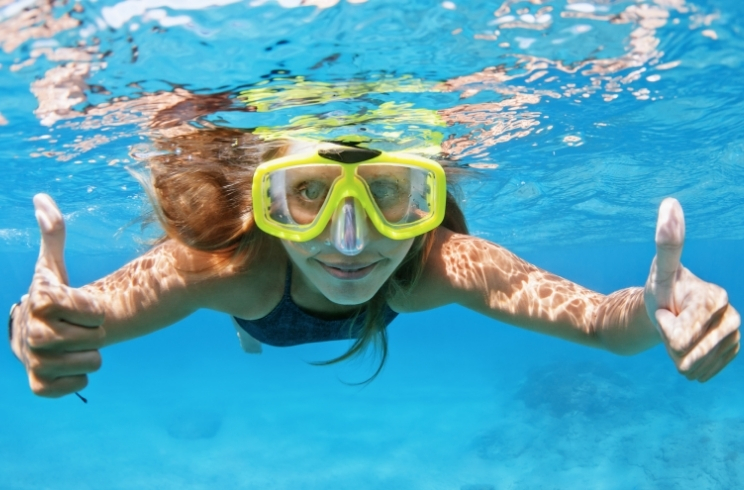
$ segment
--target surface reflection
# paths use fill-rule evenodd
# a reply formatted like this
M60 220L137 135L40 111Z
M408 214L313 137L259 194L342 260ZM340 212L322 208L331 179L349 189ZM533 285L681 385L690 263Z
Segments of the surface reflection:
M387 4L342 0L303 0L236 2L232 0L191 0L172 10L160 2L36 2L0 0L0 74L34 99L33 117L42 127L23 127L29 157L76 163L102 161L116 167L129 156L91 157L89 153L118 141L123 148L138 138L175 137L217 127L248 129L265 138L340 139L392 149L437 152L455 163L483 170L488 179L498 179L469 197L477 214L497 215L529 194L535 205L552 198L550 189L565 189L571 201L551 201L551 209L568 208L637 216L626 201L598 195L582 182L566 182L572 161L552 160L566 172L544 174L550 155L591 144L595 160L608 162L635 137L621 138L615 131L627 123L629 111L648 138L635 148L657 154L653 145L672 147L670 125L679 120L703 120L684 112L685 105L666 105L682 89L702 98L699 76L682 76L688 69L681 48L667 52L674 37L711 46L719 39L721 15L681 0L645 0L640 2L508 0L494 6L449 1L421 11L417 5L406 6L385 24L376 21L391 11ZM684 166L688 181L680 177L681 158L669 157L680 164L676 171L681 188L703 184L691 165ZM0 105L0 126L16 126L25 114ZM641 112L656 114L655 103L671 120L643 122ZM541 223L542 232L555 235L566 223ZM649 180L643 199L654 200L656 187ZM723 99L720 110L734 107ZM494 193L508 201L493 200Z
M240 91L239 99L255 112L261 113L305 107L302 119L286 125L273 125L273 131L311 136L308 126L320 134L337 126L370 122L361 116L386 104L375 97L392 96L398 101L415 100L410 94L452 93L462 101L488 92L487 101L454 104L438 108L419 103L387 106L389 110L375 110L374 123L400 126L402 132L418 130L409 126L423 123L444 134L444 149L453 159L485 155L490 147L533 134L540 125L540 104L546 98L580 100L597 94L609 102L637 81L652 83L662 78L656 71L675 68L674 60L661 64L659 29L685 15L693 28L709 26L713 18L693 13L683 0L660 0L623 5L584 2L522 1L507 0L493 11L491 38L484 36L481 20L470 19L474 41L496 41L503 52L499 64L440 80L413 76L365 75L366 80L334 81L312 79L307 76L272 77ZM0 27L3 51L20 54L19 47L30 45L31 49L8 68L12 71L30 70L41 57L50 65L29 87L39 103L35 113L42 125L51 127L65 120L72 129L91 129L133 124L143 129L151 128L153 115L179 105L179 120L184 121L183 104L195 105L195 91L179 84L189 79L171 80L176 86L171 90L135 92L134 96L116 94L116 84L107 84L117 67L106 60L131 50L143 54L127 32L139 30L141 21L158 21L161 27L179 28L184 22L165 21L159 10L124 2L102 7L77 3L70 7L55 2L27 5L22 2L6 2ZM582 59L565 59L562 45L590 41L586 32L600 33ZM328 10L340 3L336 0L278 2L281 8L309 7ZM109 135L74 151L53 151L47 155L66 161L111 139ZM327 105L339 101L349 102L346 118L334 125L329 122ZM183 13L235 2L184 3ZM632 88L632 95L643 101L655 96L649 87ZM338 53L313 61L311 69L338 62ZM193 114L195 120L210 114L200 107ZM246 14L268 2L256 1L245 10ZM613 34L612 25L630 27L629 35L623 30ZM231 105L223 102L210 109L217 111L229 109ZM462 27L446 31L446 35L464 35ZM104 95L104 102L91 102L91 94ZM534 38L535 31L548 31L548 37ZM103 43L120 52L102 51ZM104 32L102 21L114 35ZM428 118L421 115L422 110L432 113ZM444 6L454 11L457 5Z

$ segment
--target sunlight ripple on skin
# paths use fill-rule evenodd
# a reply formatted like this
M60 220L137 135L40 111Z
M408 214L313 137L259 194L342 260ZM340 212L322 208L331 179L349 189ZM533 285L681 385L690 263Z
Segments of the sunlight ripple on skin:
M494 244L484 241L469 240L455 237L444 246L447 274L457 286L467 289L475 289L489 291L488 303L491 308L514 314L526 307L528 315L543 317L549 320L562 320L585 325L585 331L590 332L593 310L585 310L581 305L587 296L596 297L589 304L596 307L602 300L599 296L577 285L562 281L559 277L542 270L518 259L510 252ZM493 277L510 277L508 285L489 284ZM497 254L492 253L494 248L498 250ZM497 275L493 273L494 269L499 271Z
M598 347L609 325L629 325L632 320L630 312L636 312L644 305L643 288L630 288L618 291L608 296L594 292L523 261L507 250L495 244L481 240L470 240L462 236L455 235L443 246L446 274L455 286L461 289L490 291L483 304L492 311L503 312L503 318L521 318L520 323L535 331L563 337L573 341ZM551 322L560 325L579 325L579 330L550 327ZM619 346L617 353L632 353ZM481 310L486 313L481 305L468 305ZM616 330L612 335L623 335Z

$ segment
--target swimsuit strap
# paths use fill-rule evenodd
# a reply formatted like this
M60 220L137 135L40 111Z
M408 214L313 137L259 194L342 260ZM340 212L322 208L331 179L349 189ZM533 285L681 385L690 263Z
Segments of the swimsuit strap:
M285 283L283 296L282 301L285 297L291 300L291 291L292 269L293 269L291 260L287 262L285 277Z

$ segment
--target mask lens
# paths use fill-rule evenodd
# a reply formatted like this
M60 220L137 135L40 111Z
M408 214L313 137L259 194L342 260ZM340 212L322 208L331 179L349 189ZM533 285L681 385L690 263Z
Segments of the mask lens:
M389 163L379 164L360 165L357 169L357 175L363 179L375 204L386 221L393 225L400 225L411 224L429 218L432 213L431 207L432 197L431 183L434 177L431 171L418 167Z
M271 203L270 218L278 223L303 226L312 224L323 209L334 182L340 177L342 172L340 167L335 165L305 165L286 169L276 170L267 177L269 184L267 193Z

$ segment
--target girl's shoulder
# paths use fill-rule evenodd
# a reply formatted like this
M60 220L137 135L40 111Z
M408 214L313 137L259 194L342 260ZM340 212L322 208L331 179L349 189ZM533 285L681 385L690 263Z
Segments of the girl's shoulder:
M400 313L423 311L455 303L467 303L474 297L481 297L488 294L495 288L501 288L515 270L524 268L525 263L518 257L501 246L483 239L464 234L456 233L441 226L435 232L435 236L422 273L418 281L409 292L399 292L387 302L393 310Z
M187 277L189 282L188 286L200 307L211 309L249 320L263 317L270 312L282 297L288 260L281 246L275 247L264 247L261 251L251 255L247 261L237 263L224 255L194 250L174 241L164 244L173 259L173 267L181 272L182 277Z
M388 300L389 306L398 313L409 313L433 309L453 302L452 292L451 288L453 269L452 257L448 256L454 243L467 242L473 238L469 236L455 233L443 227L439 227L434 233L434 238L421 275L411 290L398 292Z

